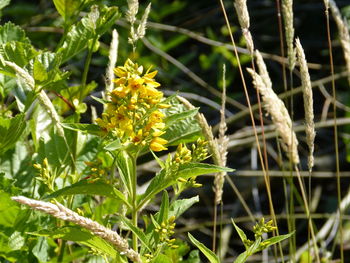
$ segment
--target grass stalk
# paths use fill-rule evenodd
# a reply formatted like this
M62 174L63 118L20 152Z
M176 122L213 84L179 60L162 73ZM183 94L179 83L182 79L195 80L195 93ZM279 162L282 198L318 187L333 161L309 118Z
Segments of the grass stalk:
M245 96L248 106L251 120L254 132L257 148L262 169L264 172L264 180L268 197L269 206L272 219L278 231L278 226L273 204L271 191L268 178L262 153L256 129L254 117L247 88L243 72L235 42L231 28L223 1L224 0L220 0L220 4L224 17L231 41L234 49L234 53L237 60L237 63L242 82Z
M341 188L340 171L339 160L338 137L338 125L337 121L336 100L336 93L334 73L333 52L331 37L329 17L329 2L325 0L325 11L326 21L327 37L329 52L330 68L330 72L332 77L331 86L332 84L333 106L333 111L334 115L333 119L334 123L334 143L335 147L336 169L336 173L337 195L339 210L339 228L340 248L340 252L341 262L344 263L344 245L343 247L344 236L342 222L343 224L343 212L340 208L341 200ZM348 65L348 71L350 66ZM345 47L344 50L345 53Z

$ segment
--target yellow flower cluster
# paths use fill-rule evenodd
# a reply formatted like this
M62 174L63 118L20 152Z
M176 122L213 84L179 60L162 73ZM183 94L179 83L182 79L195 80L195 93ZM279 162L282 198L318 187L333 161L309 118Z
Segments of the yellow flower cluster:
M135 63L128 59L123 66L117 67L114 71L117 78L113 80L115 87L110 93L110 99L107 104L106 108L101 118L97 118L96 122L100 127L120 139L123 144L131 144L144 146L149 144L150 149L154 151L160 151L168 149L164 146L168 141L159 136L165 133L164 114L159 110L170 106L162 103L163 93L157 89L160 85L154 78L158 72L147 70L143 75L143 67Z

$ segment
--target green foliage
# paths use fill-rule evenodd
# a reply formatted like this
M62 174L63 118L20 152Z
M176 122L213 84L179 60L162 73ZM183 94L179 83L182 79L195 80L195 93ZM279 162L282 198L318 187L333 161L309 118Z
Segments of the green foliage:
M199 250L192 250L187 242L176 237L176 221L198 201L200 196L192 194L194 189L202 185L196 182L198 176L234 171L228 168L203 162L208 156L207 142L203 140L202 129L196 119L198 108L189 110L173 95L166 98L159 88L155 78L157 71L150 70L139 53L143 47L133 46L133 53L125 55L129 48L122 45L127 40L121 32L121 56L137 60L137 64L128 59L125 67L119 67L114 71L117 77L112 91L106 91L102 98L93 97L104 88L101 80L107 66L107 53L111 30L120 24L124 25L124 20L115 24L125 6L107 6L108 1L76 0L53 0L47 13L35 18L42 22L29 20L24 23L18 18L18 24L25 24L26 32L12 21L0 26L0 249L0 261L31 263L42 262L116 262L126 263L134 259L127 253L133 251L143 262L188 263L200 263ZM260 236L250 245L242 230L239 235L246 246L246 251L235 261L243 263L248 256L289 237L285 235L262 240ZM165 39L154 37L150 41L167 52L188 41L189 36L182 35ZM158 21L186 8L186 1L173 1L169 6L149 15ZM149 180L140 173L138 164L153 158L162 166ZM40 205L26 204L42 212L36 212L11 200L11 196L22 196L44 201L47 206L55 210L41 209ZM219 257L188 233L190 240L206 257L211 263L219 263ZM97 222L89 225L68 218L82 216ZM230 59L235 60L224 48L218 47L216 52ZM197 54L184 54L181 58L184 62L193 60ZM60 34L45 34L47 41L37 35L48 29ZM8 5L10 1L2 0L0 4L0 10ZM168 150L166 160L154 152L164 152ZM103 71L95 74L95 65L102 65ZM158 211L147 210L148 205L159 207ZM54 7L59 14L47 15ZM176 152L171 154L172 146L177 146ZM203 69L211 67L202 63ZM58 202L66 208L55 206ZM71 210L76 213L67 213L65 209ZM212 62L217 61L217 57L212 57ZM102 117L96 119L95 112ZM170 75L178 74L169 70ZM187 198L182 195L186 191Z
M255 225L253 230L255 238L254 241L248 239L246 235L243 230L236 225L232 219L232 222L241 240L244 245L246 250L237 257L234 263L243 263L247 261L248 257L260 251L291 237L295 233L291 233L283 235L276 236L263 240L262 235L266 233L274 231L277 228L272 225L272 220L265 223L264 218L262 218L259 223Z
M213 252L209 249L203 244L196 239L189 233L188 232L188 236L191 241L206 257L209 261L211 263L218 263L220 262L218 258L215 254L214 252Z
M19 140L25 129L24 114L19 114L14 117L9 119L0 117L0 154L2 154L12 147L13 147L15 143Z

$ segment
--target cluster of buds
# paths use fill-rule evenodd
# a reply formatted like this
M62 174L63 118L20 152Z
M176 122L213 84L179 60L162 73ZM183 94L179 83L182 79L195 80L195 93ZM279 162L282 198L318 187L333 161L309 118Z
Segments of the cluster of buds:
M264 218L260 218L262 219L253 227L253 231L256 239L260 237L265 233L268 233L273 231L277 229L278 228L273 225L273 221L271 220L265 223L265 219Z
M193 162L200 162L204 160L208 157L208 147L207 149L208 142L200 138L198 138L196 144L192 144L192 156Z
M165 133L165 125L164 121L165 115L159 110L170 107L170 105L162 103L163 97L163 93L156 89L161 85L153 79L158 71L149 72L148 69L143 75L143 67L135 63L128 59L123 66L118 67L113 71L118 78L113 80L115 86L113 90L109 93L110 99L107 103L105 110L101 118L96 119L96 122L102 129L116 137L125 145L130 144L144 146L149 145L150 149L154 151L161 151L166 149L167 140L159 137Z
M176 174L181 164L182 165L191 162L199 162L207 158L208 154L207 146L207 142L199 138L196 144L192 144L190 151L185 144L179 144L175 154L170 165L172 174ZM187 179L180 177L177 180L178 184L177 185L177 189L174 190L178 194L188 188L197 188L203 185L196 182L196 177L192 177Z
M90 171L89 176L89 177L98 178L99 178L105 175L106 173L106 172L102 165L102 161L99 159L96 160L98 161L89 162L91 161L85 161L84 163L88 166Z
M48 160L47 158L44 158L42 162L42 164L37 163L33 164L33 166L38 172L36 179L43 182L49 189L50 191L54 191L54 177L50 174Z
M175 216L172 216L167 220L163 222L158 226L156 226L155 231L156 232L159 234L159 239L161 242L165 242L170 248L175 248L173 249L179 248L177 247L179 246L174 244L176 240L177 239L171 238L173 239L169 238L174 234L174 231L176 223L174 222L175 220Z

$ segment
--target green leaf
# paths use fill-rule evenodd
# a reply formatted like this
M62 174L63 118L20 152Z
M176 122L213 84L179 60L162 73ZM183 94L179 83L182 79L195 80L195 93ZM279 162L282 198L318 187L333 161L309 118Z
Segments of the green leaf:
M34 48L33 46L27 43L24 43L16 41L12 41L4 44L0 44L0 57L4 60L10 61L16 64L20 67L23 67L27 65L31 59L35 57L38 53ZM0 73L6 74L10 76L15 77L15 73L13 69L9 67L4 65L0 59Z
M119 140L120 139L117 139L112 142L108 144L104 147L105 150L113 152L114 151L122 149L123 146Z
M257 252L261 251L261 250L273 245L282 241L289 238L290 237L294 234L294 230L293 232L288 234L282 235L277 236L269 238L265 240L263 240L260 244L261 246L262 247L255 251Z
M18 195L21 191L21 189L15 186L15 184L16 180L12 179L6 178L4 173L0 173L0 189L7 193L11 194L12 195Z
M101 98L96 97L92 95L91 94L91 98L100 103L103 105L108 103L108 100L105 100Z
M15 223L15 220L20 211L20 208L17 202L11 200L10 195L2 191L0 191L0 226L5 227L13 227Z
M196 239L189 233L188 232L188 236L191 241L206 257L208 259L210 263L220 263L219 259L218 258L214 253L203 244Z
M81 4L84 1L80 0L53 0L55 6L58 12L63 18L65 20L69 19L79 8Z
M182 261L182 263L201 263L200 257L199 255L199 251L197 250L192 250L189 254L188 258L187 259Z
M62 55L62 62L65 62L86 48L93 39L97 39L115 22L119 15L117 7L105 7L100 10L95 6L93 6L90 12L75 25L73 25L67 34L67 36L61 47L59 48L57 52Z
M241 240L245 246L247 250L247 248L245 244L245 242L247 239L246 235L242 229L237 226L233 220L234 219L231 219L232 223L234 226Z
M10 4L10 0L0 0L0 10L4 8L5 7Z
M48 75L44 66L44 65L37 60L35 60L33 66L33 77L35 81L43 82L44 81L48 79Z
M161 170L151 181L144 194L138 196L138 207L142 207L145 204L158 193L170 186L176 182L178 178L183 177L181 178L187 179L192 177L211 173L215 173L224 171L225 172L230 172L234 170L227 168L208 164L200 163L188 163L181 166L176 174L176 175L168 175L165 169Z
M72 123L62 123L62 127L68 129L76 131L79 131L87 134L98 135L103 135L103 132L99 126L95 124L90 124Z
M187 199L185 199L177 200L170 205L169 212L169 217L174 216L177 218L181 215L187 210L195 203L199 202L199 198L198 196L194 196L194 197Z
M248 256L247 251L246 251L242 253L238 256L234 262L235 263L245 263L247 258L248 258Z
M204 163L188 163L181 166L176 177L178 177L176 178L182 177L186 179L194 176L198 176L206 174L222 172L232 172L235 170L234 169Z
M62 72L59 68L61 61L61 56L51 52L40 52L37 56L30 60L27 66L28 71L33 77L36 83L39 83L42 88L49 89L53 88L55 91L59 91L62 89L66 88L65 82L70 74L68 71Z
M165 122L166 126L169 127L174 124L181 120L195 116L198 112L198 108L190 110L189 110L174 114L171 115L166 117Z
M127 218L121 215L119 215L118 218L126 225L128 229L132 231L142 243L149 251L152 251L148 243L147 237L146 236L144 232L139 228L133 225L133 223Z
M25 242L25 241L20 232L16 231L9 237L8 246L13 250L19 250L24 246Z
M150 262L155 263L173 263L173 262L168 256L161 254L158 255Z
M32 252L35 257L41 262L47 262L49 258L48 251L50 247L45 237L39 237L37 242L35 246L33 247Z
M49 195L44 199L49 199L56 198L60 196L73 195L77 194L94 195L106 196L111 198L118 199L122 201L129 206L130 205L126 200L124 195L118 190L111 185L107 183L104 180L100 179L96 181L82 180L76 183L69 186L63 188Z
M120 177L123 183L125 188L128 192L130 197L132 197L134 193L133 191L133 187L136 183L135 164L133 161L133 157L132 157L125 151L118 151L116 155L116 162L118 169Z
M30 42L30 40L26 37L25 32L22 28L10 22L7 22L7 23L1 26L0 27L0 44L4 44L8 42L15 41L21 42L29 44ZM1 1L0 3L0 10L1 8Z
M70 150L68 147L72 146L65 139L56 133L55 133L54 129L51 129L48 139L46 138L40 138L39 143L38 155L37 162L41 163L46 157L53 172L54 170L57 176L58 175L69 168L73 161L71 157Z
M67 226L65 227L42 230L35 232L30 232L31 235L49 237L56 239L59 238L65 240L73 241L87 246L96 250L113 258L117 258L118 254L112 246L108 243L102 239L79 227Z
M167 191L163 191L163 194L160 209L158 213L157 214L157 222L160 224L165 221L168 220L169 216L169 197Z
M259 247L261 243L261 237L259 237L259 238L255 240L253 244L247 249L247 254L248 256L252 255L257 252Z
M25 129L25 122L24 118L25 118L24 114L18 114L13 118L9 118L11 119L0 117L0 154L2 154L15 145L15 144L19 139L23 133Z
M187 110L183 104L179 102L175 97L170 100L171 107L165 111L166 116L169 116L169 123L166 124L168 128L167 128L166 132L162 137L168 141L169 146L173 145L177 145L180 143L187 143L192 142L196 140L202 136L202 130L194 116L199 109Z
M154 158L162 169L166 168L165 167L165 163L159 158L158 157L151 149L150 151L152 154Z

